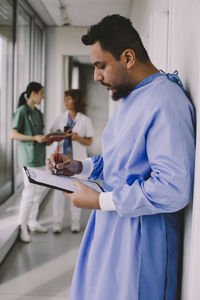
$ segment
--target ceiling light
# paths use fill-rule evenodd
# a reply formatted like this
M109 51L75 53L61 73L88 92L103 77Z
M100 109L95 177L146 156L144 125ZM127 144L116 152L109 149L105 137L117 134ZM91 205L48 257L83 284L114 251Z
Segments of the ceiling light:
M68 18L67 13L66 6L61 2L63 1L59 0L60 6L59 6L61 21L63 26L66 26L70 24L70 22Z

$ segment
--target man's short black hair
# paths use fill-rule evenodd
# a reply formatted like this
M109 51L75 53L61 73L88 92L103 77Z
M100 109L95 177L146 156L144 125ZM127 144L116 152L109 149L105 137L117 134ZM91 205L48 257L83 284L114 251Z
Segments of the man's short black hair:
M135 53L137 59L145 64L149 59L148 53L144 47L140 37L138 33L133 26L130 20L124 17L117 14L109 15L103 18L100 22L96 24L91 26L86 35L82 35L82 40L83 44L88 45L93 45L97 40L100 44L102 49L108 51L118 60L119 60L122 53L125 49L132 49Z

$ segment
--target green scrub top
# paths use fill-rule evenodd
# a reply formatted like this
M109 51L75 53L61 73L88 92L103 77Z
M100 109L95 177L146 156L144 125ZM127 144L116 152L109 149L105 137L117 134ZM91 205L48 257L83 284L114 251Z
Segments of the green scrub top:
M13 117L12 126L13 129L17 129L19 133L30 136L40 135L43 134L43 116L40 110L39 111L36 107L34 111L29 105L26 104L19 107L16 111ZM18 162L20 167L26 166L33 167L40 167L45 165L45 143L38 143L34 141L18 141Z

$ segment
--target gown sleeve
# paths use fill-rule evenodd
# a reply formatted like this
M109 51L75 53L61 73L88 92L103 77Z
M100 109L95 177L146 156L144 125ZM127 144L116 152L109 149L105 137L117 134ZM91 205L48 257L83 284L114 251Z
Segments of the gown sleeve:
M96 156L95 156L91 158L93 162L94 166L93 170L88 179L93 180L103 180L103 164L104 166L103 157L100 155Z
M134 217L153 214L174 212L179 210L186 206L190 201L192 197L194 174L194 161L195 153L194 136L193 119L191 106L187 107L187 112L185 113L185 107L175 107L167 105L164 109L157 109L152 117L151 121L145 133L145 142L146 154L149 166L149 175L145 178L136 178L135 181L127 180L118 187L113 189L112 200L117 211L120 216L129 217ZM178 106L182 103L177 103Z

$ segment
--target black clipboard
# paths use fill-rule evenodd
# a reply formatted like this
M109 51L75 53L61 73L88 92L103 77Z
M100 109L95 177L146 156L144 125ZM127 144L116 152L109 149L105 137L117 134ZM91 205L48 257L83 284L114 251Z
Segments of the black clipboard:
M24 169L30 183L31 183L43 186L54 189L60 190L65 192L72 193L76 191L77 189L73 184L72 185L73 181L79 181L85 184L99 192L103 192L103 191L99 184L93 181L88 180L76 177L71 177L60 175L54 175L50 173L50 171L39 170L39 169L24 166Z

